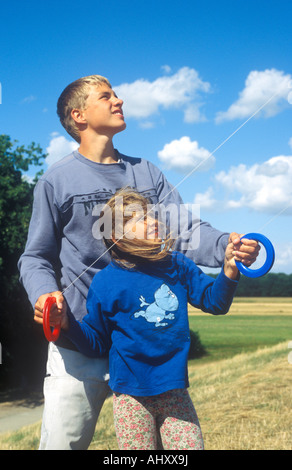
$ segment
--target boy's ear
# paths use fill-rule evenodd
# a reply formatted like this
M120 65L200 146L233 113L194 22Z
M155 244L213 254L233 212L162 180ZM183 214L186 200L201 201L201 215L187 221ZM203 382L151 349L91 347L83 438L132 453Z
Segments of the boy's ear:
M86 122L85 117L84 119L83 113L82 111L76 108L73 108L71 112L71 116L75 122L81 124L85 124Z

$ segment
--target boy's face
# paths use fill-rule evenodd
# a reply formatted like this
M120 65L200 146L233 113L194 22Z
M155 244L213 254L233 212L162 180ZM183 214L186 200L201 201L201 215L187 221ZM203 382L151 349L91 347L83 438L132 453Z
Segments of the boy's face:
M86 103L86 109L81 112L87 124L87 129L91 130L99 134L107 135L111 137L117 133L120 132L126 128L126 123L125 123L122 109L123 101L117 97L113 90L105 84L98 86L90 86L90 91Z

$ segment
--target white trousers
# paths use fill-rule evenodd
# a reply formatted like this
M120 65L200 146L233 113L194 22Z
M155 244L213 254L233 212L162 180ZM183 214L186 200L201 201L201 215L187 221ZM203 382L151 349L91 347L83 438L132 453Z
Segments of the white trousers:
M102 406L109 392L108 381L108 359L91 359L77 352L62 348L50 343L48 352L47 373L44 384L44 396L45 400L40 443L39 450L86 450L89 446L93 436L97 420Z

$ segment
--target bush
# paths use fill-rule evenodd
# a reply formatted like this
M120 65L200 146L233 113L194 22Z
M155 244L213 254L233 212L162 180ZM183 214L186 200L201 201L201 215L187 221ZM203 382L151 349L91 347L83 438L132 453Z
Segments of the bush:
M202 344L198 332L193 332L195 331L190 330L190 341L191 339L189 354L188 359L197 359L202 357L208 353Z

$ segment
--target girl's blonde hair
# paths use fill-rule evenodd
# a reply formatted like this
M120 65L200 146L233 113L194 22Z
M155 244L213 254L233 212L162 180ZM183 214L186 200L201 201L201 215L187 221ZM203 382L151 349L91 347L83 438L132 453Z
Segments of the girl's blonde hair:
M104 243L109 250L113 259L120 264L127 267L134 267L141 263L158 261L163 260L169 256L175 240L171 238L170 234L166 234L167 228L157 221L159 227L158 234L163 232L164 238L151 237L151 238L146 237L141 238L133 236L133 231L130 235L125 228L128 222L132 220L138 221L142 220L146 222L149 215L150 208L153 207L148 199L136 191L130 188L124 188L111 197L104 208L104 214L106 211L111 219L111 237L104 236ZM132 216L135 212L135 217Z
M82 110L86 109L86 102L89 95L90 87L93 86L99 87L100 85L105 84L111 88L111 85L105 77L98 75L92 75L83 77L73 82L66 87L59 97L57 105L57 113L63 126L70 135L80 144L80 137L78 128L74 120L71 115L72 109L77 109Z

